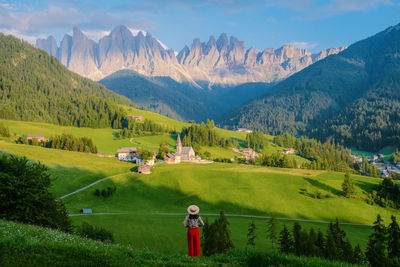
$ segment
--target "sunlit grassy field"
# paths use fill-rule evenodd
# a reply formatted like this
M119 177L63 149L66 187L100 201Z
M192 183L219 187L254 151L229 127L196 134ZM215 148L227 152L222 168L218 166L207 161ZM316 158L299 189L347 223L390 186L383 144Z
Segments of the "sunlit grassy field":
M292 218L323 221L334 221L336 217L342 222L371 224L379 212L388 223L391 214L400 215L397 211L369 205L362 199L378 183L379 179L352 175L356 188L356 197L350 200L341 195L341 185L344 175L339 173L293 169L265 168L232 164L215 163L207 165L186 164L174 165L161 165L152 169L152 174L143 176L136 174L122 175L94 186L86 191L66 198L65 202L70 213L79 213L80 208L92 208L95 213L125 213L118 215L100 215L72 217L74 224L80 224L83 220L104 227L112 231L119 242L166 252L184 252L186 248L184 235L185 231L181 226L184 215L179 216L175 215L164 216L153 213L184 213L187 206L191 204L199 205L203 214L216 213L222 210L227 214L235 214L268 216L272 214L279 218ZM237 246L243 248L246 241L247 227L251 218L229 217L233 239ZM360 226L342 225L353 244L359 243L364 247L371 231L369 226ZM257 248L261 250L270 245L265 236L266 219L256 219L257 231ZM113 185L117 187L116 194L108 198L98 198L94 196L94 189L102 189ZM326 231L326 224L314 222L300 222L305 227L312 227ZM292 228L292 222L280 219L280 227L285 223ZM318 191L322 194L322 199L314 198ZM213 220L216 216L204 216Z
M121 162L114 158L102 158L84 153L44 148L36 146L25 145L9 143L10 142L0 141L0 150L20 156L25 156L31 160L38 161L50 167L50 171L54 180L53 183L52 190L55 196L59 197L89 184L102 178L117 174L129 172L134 165L126 162Z
M52 190L56 196L62 196L101 178L113 175L117 176L64 199L69 213L78 213L81 208L92 208L95 213L125 213L121 215L100 215L71 217L75 225L85 221L104 227L113 232L118 242L131 245L138 248L148 248L155 251L173 252L182 253L186 251L185 232L181 225L184 216L160 216L152 213L184 213L187 206L191 204L199 205L203 214L217 213L221 210L228 214L235 214L268 216L272 213L275 217L333 221L337 216L340 221L371 224L379 212L387 222L390 215L397 212L366 204L363 199L380 180L375 178L352 176L355 182L357 195L353 200L342 197L340 189L344 174L298 169L285 169L222 163L200 164L159 165L152 168L152 175L140 175L128 172L135 165L108 158L102 158L84 153L64 151L33 146L19 145L8 142L0 141L0 150L37 160L49 166L55 179ZM246 241L246 235L249 218L228 217L231 224L232 237L237 247L243 248ZM352 243L361 243L364 247L371 229L366 226L348 226L344 226ZM265 220L256 219L257 231L257 249L264 250L269 244L265 237ZM99 198L94 196L94 190L106 188L116 184L117 192L109 198ZM325 231L326 224L307 222L301 222L304 227L314 227ZM293 223L282 220L279 227L285 223L291 227ZM318 191L322 195L322 199L314 198ZM203 216L213 220L214 216Z

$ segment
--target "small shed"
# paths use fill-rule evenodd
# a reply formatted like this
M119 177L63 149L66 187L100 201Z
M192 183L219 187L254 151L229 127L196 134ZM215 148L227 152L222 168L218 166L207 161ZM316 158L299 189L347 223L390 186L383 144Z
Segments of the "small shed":
M86 214L91 214L92 213L92 209L86 208L82 209L81 208L81 213Z
M140 166L138 169L138 173L141 174L151 174L151 167L148 165L142 165L144 166Z

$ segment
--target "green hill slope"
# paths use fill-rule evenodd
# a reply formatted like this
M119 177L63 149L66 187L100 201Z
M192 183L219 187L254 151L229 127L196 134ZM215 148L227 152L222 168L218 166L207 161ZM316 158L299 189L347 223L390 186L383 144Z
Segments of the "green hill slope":
M275 86L266 94L227 115L222 124L257 129L273 135L288 131L295 135L302 134L325 140L332 137L335 141L347 146L375 152L385 146L397 146L400 140L398 133L400 129L400 61L398 54L400 47L400 24L356 43L337 55L330 56L297 73Z
M0 264L3 266L177 266L247 266L253 260L261 261L267 265L294 266L325 266L329 267L342 266L350 266L345 263L329 261L317 258L296 257L292 255L285 255L269 252L259 253L239 251L234 251L227 254L229 255L217 255L210 257L204 257L190 258L185 255L165 254L147 251L139 251L127 246L107 244L91 240L49 229L4 221L0 219Z
M123 112L117 104L132 104L131 101L110 91L103 86L69 71L53 57L49 56L46 52L36 48L14 37L0 34L0 118L29 121L40 121L63 125L68 125L94 127L110 127L114 121L124 116Z

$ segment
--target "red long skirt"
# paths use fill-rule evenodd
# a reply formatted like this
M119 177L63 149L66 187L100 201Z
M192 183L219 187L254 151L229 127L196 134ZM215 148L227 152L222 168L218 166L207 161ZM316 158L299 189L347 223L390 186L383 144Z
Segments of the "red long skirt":
M188 242L189 256L193 257L200 256L200 238L199 229L197 228L188 228L187 236Z

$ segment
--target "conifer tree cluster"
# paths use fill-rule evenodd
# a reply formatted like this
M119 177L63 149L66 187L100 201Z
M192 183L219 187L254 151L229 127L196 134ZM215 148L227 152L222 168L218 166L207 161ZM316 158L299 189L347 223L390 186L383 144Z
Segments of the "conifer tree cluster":
M91 138L84 137L78 138L73 136L69 134L65 134L52 136L46 141L39 142L35 139L28 140L26 135L21 136L17 139L17 143L23 144L36 145L48 148L58 149L71 151L84 152L97 153L98 151L97 147Z
M400 153L398 149L396 149L396 151L391 154L389 161L393 164L398 164L396 163L400 162Z
M390 178L384 178L380 183L376 189L375 191L374 189L367 199L366 202L372 205L376 204L383 207L389 207L393 208L398 209L400 208L400 186L396 183Z
M353 248L348 239L346 239L346 234L339 226L338 219L334 225L332 222L329 226L325 235L325 237L321 231L316 232L312 227L309 231L303 230L300 224L296 222L292 225L294 226L291 234L285 225L279 236L279 250L284 253L293 253L299 256L313 256L325 258L332 260L336 260L345 261L351 263L360 263L364 261L364 256L359 246Z
M97 189L94 191L94 195L98 197L101 197L105 198L111 196L115 193L117 188L115 187L117 186L112 186L114 187L108 187L105 189L99 190L101 189Z
M142 122L135 122L137 121L131 118L127 118L125 119L124 119L120 128L122 128L119 132L118 134L119 138L130 138L146 134L172 133L176 132L177 131L173 128L159 124L155 123L152 121L148 119L146 119Z
M229 223L222 210L219 217L212 223L208 223L208 218L206 218L203 228L201 247L202 245L202 251L205 256L210 256L214 254L221 253L225 253L234 247L230 236L230 232L228 228L229 227Z
M268 146L269 141L267 140L266 135L260 132L256 131L253 132L246 135L247 148L248 147L254 149L255 151L259 152L267 146Z
M289 168L298 168L299 166L295 158L290 158L286 155L278 152L270 155L268 154L263 154L255 159L254 164L259 165L272 167Z
M370 235L366 253L366 257L370 263L373 267L377 266L383 266L394 267L400 265L400 229L395 216L391 215L391 222L387 227L383 224L383 220L379 214L378 214L373 226L373 233Z
M341 172L359 172L359 173L374 177L379 177L379 171L373 164L369 164L367 159L365 157L362 164L356 163L355 164L349 151L342 146L337 145L330 140L324 143L316 140L303 137L297 138L287 133L285 133L274 137L274 143L280 146L288 148L292 146L302 157L311 161L302 165L301 167L307 169L340 171Z
M67 70L58 60L42 50L36 48L14 37L0 34L0 118L27 121L38 121L62 125L82 127L102 128L109 127L118 128L126 114L119 104L133 105L128 99L110 91L101 85Z
M206 125L203 121L200 125L193 123L188 127L183 128L181 134L182 140L182 144L186 146L192 146L196 149L199 146L215 146L228 147L232 146L231 139L226 139L218 135L214 128L214 122L208 120Z

